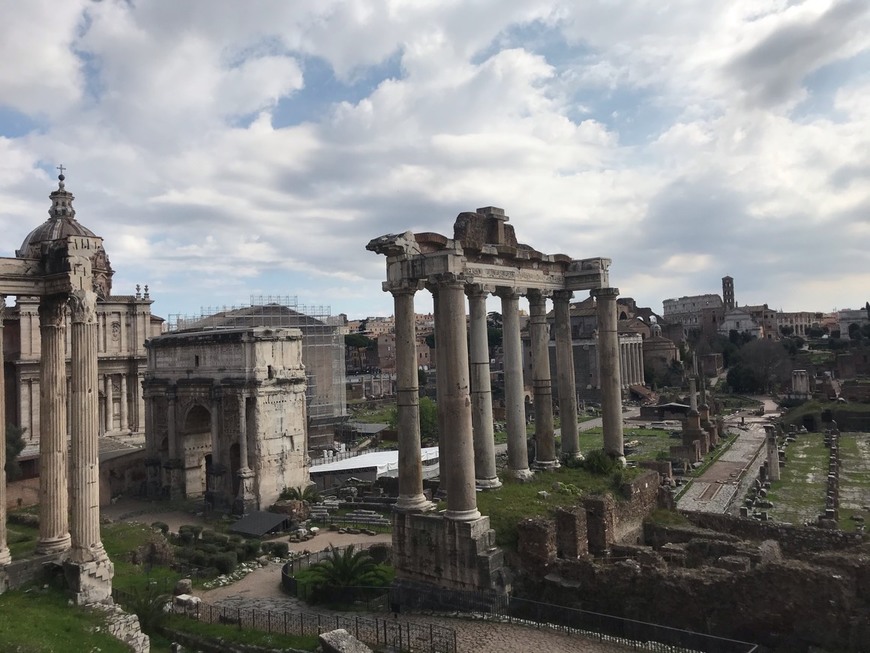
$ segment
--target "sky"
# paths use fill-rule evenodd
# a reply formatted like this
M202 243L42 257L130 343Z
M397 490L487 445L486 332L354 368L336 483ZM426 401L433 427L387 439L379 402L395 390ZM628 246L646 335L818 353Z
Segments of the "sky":
M204 308L246 304L260 296L284 296L354 318L392 314L392 296L381 291L386 259L364 249L370 239L389 233L433 231L450 236L456 214L485 206L504 207L520 241L546 253L611 258L610 280L622 293L659 312L664 298L721 291L721 277L734 277L736 301L790 311L862 307L870 293L870 1L760 0L311 0L242 2L223 0L0 0L0 256L12 256L29 231L45 220L60 163L80 221L102 238L115 271L113 293L132 294L136 284L148 284L157 315L197 314ZM431 310L428 293L417 293L417 311Z

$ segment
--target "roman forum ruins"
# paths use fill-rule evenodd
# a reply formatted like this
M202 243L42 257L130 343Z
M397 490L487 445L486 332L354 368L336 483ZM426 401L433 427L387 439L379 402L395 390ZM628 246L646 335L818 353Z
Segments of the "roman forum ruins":
M110 600L113 568L100 539L98 435L99 425L96 304L99 279L95 277L93 263L105 257L102 240L76 221L72 193L66 190L61 173L58 189L51 193L50 226L38 247L38 258L0 258L0 312L4 308L7 295L39 298L41 347L40 358L40 529L37 552L62 564L75 600L80 605ZM0 591L4 586L5 568L12 561L7 543L6 510L5 448L0 446ZM68 310L70 317L70 391L68 402L67 387L65 316ZM5 390L0 384L0 424L5 424Z
M395 308L399 469L399 497L394 518L393 549L398 582L431 584L454 589L505 591L501 552L495 547L488 519L477 510L476 489L497 488L492 419L489 359L486 334L486 296L493 294L501 298L507 416L508 475L520 480L529 478L533 471L559 467L555 444L546 303L552 297L555 311L557 389L562 415L577 415L569 307L574 291L590 290L597 300L605 452L624 463L616 305L618 289L609 287L609 258L573 259L563 254L547 255L519 242L502 208L486 207L456 217L453 239L436 233L406 233L381 236L369 242L366 249L386 256L387 279L382 288L393 295ZM441 467L447 506L443 516L431 513L433 507L423 494L414 311L414 295L425 288L432 293L434 304ZM518 300L525 295L530 303L530 326L537 454L530 467L527 450ZM580 456L577 420L562 419L562 456ZM466 297L470 308L470 327L466 327Z

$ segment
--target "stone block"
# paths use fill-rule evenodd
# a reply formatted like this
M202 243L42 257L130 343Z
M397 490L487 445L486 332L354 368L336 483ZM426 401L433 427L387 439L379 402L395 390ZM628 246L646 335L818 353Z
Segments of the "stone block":
M318 639L324 653L372 653L372 649L367 646L358 640L344 629L338 629L320 634Z

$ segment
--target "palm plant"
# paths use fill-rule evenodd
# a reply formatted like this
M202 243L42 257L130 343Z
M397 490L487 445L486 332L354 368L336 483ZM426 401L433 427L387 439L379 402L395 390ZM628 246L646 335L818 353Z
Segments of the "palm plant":
M319 491L315 485L310 485L303 487L285 488L280 494L280 499L306 501L310 503L319 503L321 499Z
M350 603L355 598L370 592L362 588L377 588L389 586L391 578L390 571L383 565L378 564L366 550L356 550L352 545L342 550L331 547L328 558L310 567L307 574L308 582L309 599L314 602L327 600L334 603Z

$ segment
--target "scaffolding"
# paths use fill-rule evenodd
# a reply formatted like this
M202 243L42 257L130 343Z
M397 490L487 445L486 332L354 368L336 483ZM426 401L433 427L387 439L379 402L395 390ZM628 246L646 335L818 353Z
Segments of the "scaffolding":
M306 400L309 431L309 448L318 448L331 444L335 426L346 419L345 350L343 333L331 316L329 306L311 306L299 305L297 296L252 296L249 305L243 305L201 308L200 315L171 314L168 320L168 331L208 330L247 327L299 328L302 333L302 357L307 379Z

